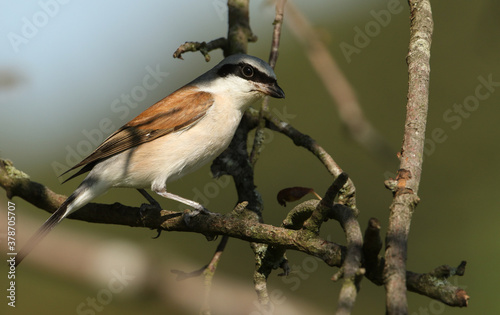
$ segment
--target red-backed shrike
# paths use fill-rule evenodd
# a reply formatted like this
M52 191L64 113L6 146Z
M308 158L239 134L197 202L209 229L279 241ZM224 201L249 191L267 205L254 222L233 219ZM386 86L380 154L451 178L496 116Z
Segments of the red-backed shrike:
M74 192L61 205L38 230L16 257L17 266L36 244L63 219L112 187L122 187L135 188L146 195L144 188L149 188L163 197L177 201L192 207L198 211L207 211L201 204L166 191L166 184L194 171L213 159L228 147L245 110L258 99L266 95L278 98L284 98L285 94L278 85L273 69L264 61L255 57L241 54L227 57L212 69L150 107L110 136L89 156L68 171L81 167L79 171L67 180L89 171L87 176Z

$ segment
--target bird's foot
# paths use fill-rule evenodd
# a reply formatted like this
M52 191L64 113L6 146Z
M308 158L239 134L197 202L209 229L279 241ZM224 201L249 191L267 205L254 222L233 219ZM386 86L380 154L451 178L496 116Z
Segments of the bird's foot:
M148 212L152 211L156 212L160 212L162 209L158 202L157 204L157 202L151 204L149 203L142 203L139 209L139 213L142 219L143 218L146 216L147 216Z
M149 204L142 204L140 208L140 211L141 217L144 216L145 212L149 210L157 210L158 212L162 210L161 205L150 195L143 189L137 189L139 193L140 193L148 200Z
M142 203L139 209L139 213L142 223L143 221L145 226L146 225L145 221L147 220L147 217L151 215L151 211L152 213L156 213L159 215L162 209L159 203L154 200L150 203ZM158 234L154 237L151 238L156 239L160 237L162 230L161 228L157 229Z
M200 205L200 207L197 207L193 210L188 211L184 212L183 217L183 219L186 224L186 225L190 226L191 220L193 218L201 214L202 215L217 215L217 213L210 212L209 210L204 207Z

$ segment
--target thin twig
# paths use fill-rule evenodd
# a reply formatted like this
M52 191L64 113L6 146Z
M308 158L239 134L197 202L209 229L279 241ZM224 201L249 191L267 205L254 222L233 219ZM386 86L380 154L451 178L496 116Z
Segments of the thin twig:
M466 262L462 261L459 266L455 268L445 265L436 268L428 274L419 274L411 272L407 272L406 277L408 285L408 289L414 292L418 292L427 296L440 301L448 305L452 306L467 307L469 298L466 291L456 286L450 284L447 280L450 277L456 275L463 276L465 270Z
M333 206L335 198L340 191L347 182L349 178L346 173L342 172L335 180L328 190L325 195L320 201L316 209L311 215L304 223L303 227L307 230L319 235L320 228L324 221L325 222L328 217L328 213L331 207Z
M178 47L176 51L174 52L173 57L176 58L183 59L182 54L189 52L200 51L204 57L206 62L209 62L211 58L209 52L216 49L220 49L224 50L227 45L227 39L222 37L217 39L213 40L208 43L204 42L186 42Z
M332 278L339 279L341 273L344 280L339 296L336 313L338 315L350 315L359 290L359 284L365 271L361 269L363 237L359 224L352 210L347 206L340 204L334 204L334 198L340 190L346 183L348 179L347 174L341 173L335 180L328 190L324 198L319 203L317 208L323 208L321 217L323 222L327 218L334 219L338 221L343 229L346 236L347 244L347 251L346 258L338 274ZM311 218L315 218L315 212L312 213ZM320 223L316 220L316 224Z
M360 268L361 263L363 238L359 224L352 210L347 206L340 204L334 204L334 199L342 188L348 181L348 177L346 173L341 173L329 188L324 197L318 202L316 207L309 218L303 224L304 229L318 235L322 224L327 219L336 219L341 225L347 238L347 253L341 269L332 279L338 280L342 276L344 280L339 296L336 313L338 315L346 315L351 313L359 288L359 283L364 272Z
M286 217L283 221L282 226L294 230L298 230L303 228L304 223L311 215L316 208L317 202L316 200L309 200L303 202L296 206L288 213Z
M275 19L273 23L274 26L273 35L270 54L269 58L269 62L270 66L274 69L276 64L279 53L279 46L282 26L284 18L284 11L285 5L287 1L285 0L277 0L275 10Z
M176 280L181 281L191 278L200 276L200 275L204 274L207 283L207 278L210 278L209 284L211 283L211 279L215 273L216 268L222 254L224 250L228 240L228 236L223 236L209 264L207 264L200 268L191 272L187 272L180 270L174 269L170 271L177 275ZM206 287L206 292L210 292L210 288Z
M392 161L395 162L393 150L388 143L364 116L363 111L356 96L354 89L340 69L332 55L304 15L291 3L288 4L288 18L286 24L305 49L309 60L336 105L342 122L347 128L350 134L354 139L377 157L383 163L387 164Z
M387 314L407 314L408 310L406 294L406 272L407 242L412 214L419 200L417 195L421 176L429 96L430 52L433 24L430 0L409 0L410 12L410 33L409 50L407 58L409 78L408 100L406 107L407 111L403 144L400 154L400 168L396 179L397 183L393 188L394 198L390 208L390 214L386 242L384 277L386 291L386 302Z
M224 235L221 240L215 252L211 261L207 266L204 271L205 294L203 303L200 314L206 315L210 314L210 294L212 286L212 282L218 263L227 244L229 237Z
M311 137L302 133L295 128L293 126L269 113L265 113L266 127L279 132L287 136L293 141L295 145L303 147L313 153L322 163L334 178L338 177L343 171L341 167L334 161L330 154L325 150ZM356 207L356 192L354 184L350 178L341 190L338 197L338 202L346 205L351 208L357 217L358 211ZM246 116L255 120L258 116L258 112L251 109L246 112Z
M270 55L269 60L269 65L274 69L276 64L279 53L279 46L284 14L284 8L287 0L277 0L276 3L274 26ZM264 130L265 126L264 113L269 111L269 97L265 97L262 102L259 116L260 122L256 129L255 134L252 150L250 156L250 160L253 166L256 163L260 155L262 148L262 144L264 140Z
M359 223L349 207L337 203L331 209L329 216L340 223L346 236L347 244L347 249L346 258L342 266L341 271L344 280L339 295L336 313L338 315L346 315L351 314L359 289L361 279L365 272L365 270L361 268L362 252L363 238ZM339 275L334 275L334 278L339 278Z

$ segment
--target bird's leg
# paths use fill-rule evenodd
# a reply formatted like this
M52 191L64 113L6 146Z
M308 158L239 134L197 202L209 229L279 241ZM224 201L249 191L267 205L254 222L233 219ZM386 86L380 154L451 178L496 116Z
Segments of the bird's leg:
M201 214L210 215L214 214L207 209L199 203L196 202L171 193L167 192L165 188L164 188L160 190L154 190L156 193L165 198L173 200L182 203L191 207L195 209L194 211L191 211L184 216L184 221L185 221L188 226L191 218L196 216L201 213Z
M141 204L140 209L140 213L141 217L145 217L144 216L148 210L152 210L160 212L162 209L160 204L149 194L143 189L137 189L148 201L150 203L145 203Z
M146 190L142 189L137 189L139 193L144 196L151 206L155 207L160 210L161 210L161 206L160 205Z
M141 218L145 216L146 211L151 210L157 210L158 212L162 210L161 206L146 190L142 189L137 189L138 192L142 195L148 200L149 204L145 203L140 205L140 212ZM157 236L153 237L153 239L159 238L161 234L162 230L160 227L157 231L158 232Z

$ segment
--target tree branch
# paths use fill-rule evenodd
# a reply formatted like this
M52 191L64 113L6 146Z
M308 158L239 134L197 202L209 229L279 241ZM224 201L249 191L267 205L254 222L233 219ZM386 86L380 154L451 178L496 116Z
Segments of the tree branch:
M303 147L313 153L323 164L334 178L338 177L343 171L340 167L326 151L313 139L309 136L302 133L286 122L274 116L270 113L265 113L266 127L270 129L281 133L288 137L293 141L295 145ZM338 198L339 203L347 205L354 213L357 217L358 211L356 207L356 192L354 184L349 178L345 186L340 190ZM250 119L254 125L258 124L259 112L250 108L245 114Z
M249 0L228 0L228 37L227 35L228 44L226 50L224 50L224 54L226 57L233 54L242 53L247 53L248 42L257 42L257 37L251 30L249 20Z
M319 200L308 200L296 206L287 216L281 228L259 223L245 221L245 214L250 212L245 210L244 203L237 206L232 213L210 217L210 221L205 222L206 216L193 217L188 228L185 224L181 212L163 210L159 212L151 208L141 211L141 208L123 205L119 203L109 204L90 203L68 217L72 219L95 223L113 224L147 228L156 230L177 231L200 233L211 237L215 235L226 235L248 241L268 244L277 248L297 250L321 258L327 265L340 267L345 260L347 248L317 237L312 237L310 232L301 231L302 226L319 204ZM67 197L54 192L44 185L31 181L28 175L16 169L10 161L0 159L0 185L7 193L8 198L19 197L52 214ZM457 295L466 296L465 291L445 281L423 281L427 274L420 274L408 271L407 278L408 289L413 292L425 295L453 306L463 306L462 300L450 298L449 293L457 291ZM365 266L367 278L377 285L381 285L382 270L376 269L372 270L369 266ZM463 272L451 272L450 275L463 275ZM384 262L382 257L380 264Z
M384 272L384 280L386 291L386 305L388 314L408 314L406 295L406 264L407 242L412 214L419 201L417 194L421 175L429 96L430 52L433 24L431 6L429 0L409 0L411 15L409 50L407 58L409 78L408 100L406 107L407 111L403 144L399 155L400 161L400 167L395 185L388 185L393 188L394 198L390 208L389 224L386 239L385 263Z
M343 263L342 267L337 274L332 277L332 280L337 280L343 277L344 281L339 297L336 314L350 314L352 310L359 288L359 282L364 271L360 269L362 254L362 248L363 240L361 231L357 220L351 208L341 204L334 204L334 199L345 184L347 183L348 177L346 173L341 173L329 188L323 198L319 201L314 201L304 202L303 205L307 203L310 208L309 210L304 209L303 206L294 208L289 214L284 222L285 226L297 228L301 227L303 230L308 231L314 235L318 235L321 227L322 223L328 219L336 219L341 225L347 238L347 249L346 258Z
M406 278L408 289L413 292L416 292L440 301L450 306L467 307L469 298L465 290L451 284L447 280L448 278L455 275L462 276L465 271L466 262L462 261L458 267L454 268L447 265L440 266L429 273L425 274L419 274L408 271L406 274Z
M341 269L332 279L336 281L342 274L344 281L339 296L339 301L336 313L337 315L344 314L351 314L359 289L359 284L365 271L361 266L362 255L363 237L359 224L350 208L344 205L335 204L329 214L330 217L338 221L341 225L346 236L347 244L347 249L346 258Z
M288 249L301 251L320 258L331 266L340 266L345 252L345 247L325 240L319 237L313 237L303 231L291 231L287 229L253 221L248 215L249 211L244 207L236 207L232 212L222 215L199 215L191 218L189 226L187 226L180 212L165 210L157 211L152 208L144 210L138 207L125 206L119 203L105 204L89 203L78 211L67 217L88 222L123 225L153 229L161 229L167 231L193 232L202 234L208 237L213 237L217 235L224 235L252 242L263 243ZM32 182L26 174L18 171L8 162L0 159L0 186L7 191L10 198L16 196L26 200L51 213L65 200L65 196L57 195L48 188L36 182ZM25 175L13 177L14 170ZM48 193L43 195L38 193L37 190L42 190ZM6 170L5 165L9 165L9 171Z
M332 280L337 280L342 276L344 280L339 296L336 315L347 315L351 313L357 294L364 270L360 269L362 254L363 238L359 224L352 210L347 206L340 204L334 204L334 199L337 194L346 183L348 179L347 174L341 173L330 187L324 198L319 202L318 207L324 209L319 217L324 217L334 219L339 222L345 233L347 242L347 249L346 258L341 268L337 274L332 277ZM315 218L315 212L312 213L311 218Z
M311 214L311 215L304 223L303 227L308 230L317 235L319 233L322 223L326 221L329 217L329 212L330 208L334 205L334 201L337 195L346 183L349 177L346 173L341 173L335 180L319 203L315 210ZM336 220L340 217L335 217Z
M205 282L205 295L203 305L200 314L205 315L210 315L210 293L212 285L212 280L215 274L216 269L219 261L228 241L229 237L224 235L221 240L211 261L205 269L203 273Z
M199 51L204 57L206 62L209 62L211 58L209 52L216 49L220 49L225 50L227 46L227 39L222 37L217 39L213 40L208 43L204 42L186 42L178 47L176 51L174 52L173 57L176 58L183 59L182 54L188 52L192 52Z

